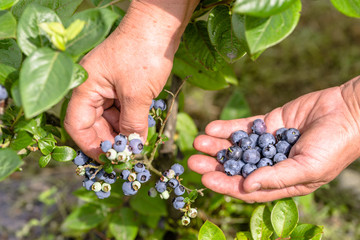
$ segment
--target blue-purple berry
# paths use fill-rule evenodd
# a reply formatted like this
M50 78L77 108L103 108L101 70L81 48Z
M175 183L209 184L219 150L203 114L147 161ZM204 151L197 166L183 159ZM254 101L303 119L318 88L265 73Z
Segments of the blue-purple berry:
M286 132L288 129L284 127L279 129L278 129L275 134L277 142L278 141L279 141L283 139L284 137L285 130Z
M182 197L176 197L173 201L173 205L175 209L180 209L184 207L185 205L184 198Z
M245 162L243 163L250 163L255 164L260 160L260 156L261 157L259 152L255 149L249 149L244 152L242 160Z
M112 184L116 182L116 173L117 172L113 171L110 173L106 173L105 171L104 176L105 177L104 180L106 183Z
M255 147L255 145L253 139L249 137L245 137L243 138L242 138L241 142L238 143L241 145L239 145L243 151L245 151L254 147Z
M0 84L0 100L4 100L8 98L8 93L6 89L3 85Z
M271 134L269 133L265 133L263 134L259 137L258 142L259 147L263 148L269 145L274 145L276 141L275 142L275 137Z
M176 163L172 165L171 168L171 169L175 171L175 174L179 176L180 175L184 173L184 168L181 164L177 163Z
M286 159L287 159L286 155L282 153L278 153L274 156L273 160L275 164L280 162Z
M156 122L154 118L150 115L148 115L148 127L152 127L156 125Z
M242 169L242 176L245 178L249 175L258 168L257 167L255 164L248 163L244 165Z
M133 195L134 195L138 192L132 188L132 182L129 182L127 181L123 183L122 188L124 195L128 196Z
M241 170L244 165L243 161L230 159L224 163L224 169L225 173L229 176L232 176L240 174Z
M140 154L142 151L144 146L141 140L139 139L132 139L129 143L129 147L131 151L135 154Z
M113 146L114 150L116 150L118 152L123 152L126 148L127 144L127 140L126 136L125 136L121 134L119 135L118 135L114 138L114 142Z
M154 104L154 107L156 110L159 109L163 111L166 110L166 104L164 100L162 99L158 99L160 100L156 100Z
M73 161L74 164L78 166L82 166L87 164L90 160L91 159L80 150L77 153L77 155Z
M267 158L261 158L263 159L259 159L261 160L256 164L257 168L268 166L272 166L273 165L273 161L271 159Z
M109 197L111 193L110 191L106 192L102 191L97 191L99 192L95 192L96 196L100 199L104 199Z
M155 189L160 193L164 192L166 190L167 186L165 182L159 180L155 185Z
M175 188L179 185L179 183L177 179L173 178L171 179L167 182L167 184L168 186L174 189Z
M290 143L289 143L286 141L283 140L279 141L276 145L276 149L277 153L282 153L286 155L287 157L290 151L291 147Z
M135 164L134 168L135 172L140 173L144 171L146 170L144 169L146 169L144 164L139 162L140 163Z
M126 169L122 171L120 175L120 176L123 180L127 180L131 172L128 170Z
M218 151L216 157L217 161L222 164L224 164L226 160L228 160L226 156L226 149L221 149L223 150Z
M241 130L239 130L237 131L232 133L232 134L230 138L230 139L232 143L232 144L236 145L234 144L239 144L239 142L240 142L242 138L247 137L248 137L248 135L245 131Z
M273 145L269 145L265 147L262 150L262 155L266 158L273 158L277 152L277 150L275 146Z
M88 177L85 177L84 181L83 179L83 188L84 186L87 190L91 191L91 189L92 185L97 181L94 179L89 179Z
M265 122L261 119L257 119L255 120L254 120L252 128L253 133L260 135L261 135L265 133L266 133L267 128Z
M100 146L101 150L105 153L109 151L112 147L112 143L108 140L104 140L106 141L101 142Z
M174 190L175 195L180 196L184 194L185 192L185 187L181 185L178 185Z
M243 152L241 148L240 147L235 145L236 146L232 146L227 149L226 153L226 157L229 159L236 159L240 160L242 156L242 152Z
M291 128L286 131L285 131L284 135L284 139L283 140L287 141L289 144L294 145L296 143L300 136L300 134L299 130L298 130L294 128Z
M137 179L140 183L144 183L148 181L149 181L150 177L151 177L151 173L146 169L144 171L138 174L137 175Z

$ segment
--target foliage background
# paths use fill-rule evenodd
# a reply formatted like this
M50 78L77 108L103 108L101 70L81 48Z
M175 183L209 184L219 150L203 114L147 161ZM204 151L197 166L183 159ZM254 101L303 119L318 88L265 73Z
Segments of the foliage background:
M234 66L239 82L238 86L218 91L205 91L190 85L185 85L183 102L179 106L192 116L201 134L208 122L219 118L222 110L233 92L244 95L247 101L241 105L243 111L248 106L252 114L262 114L308 92L339 85L358 75L360 67L360 35L359 20L347 17L336 11L329 1L303 1L303 9L299 24L293 33L281 43L267 50L254 62L246 57L235 63ZM39 169L37 162L30 157L25 162L22 173L17 172L0 184L0 239L65 239L67 235L62 223L72 210L82 202L71 193L81 186L81 181L74 173L74 166L70 163L59 163L52 161L47 169ZM310 195L298 199L300 210L300 222L325 225L325 239L360 239L360 231L357 227L360 219L360 208L357 203L360 199L360 191L358 187L360 182L360 165L357 160L333 182ZM173 239L191 239L195 237L202 219L208 218L219 226L231 240L238 230L248 230L248 222L253 206L228 197L223 197L207 191L209 198L198 201L197 206L205 210L200 214L200 220L190 228L176 228L174 223L166 223L164 218L156 219L158 229L164 229L164 238ZM89 232L86 239L100 239L104 237L100 231L94 229ZM144 227L140 227L139 236L150 239L151 233L144 222ZM188 172L185 178L198 185L200 178L197 174ZM55 107L52 113L57 113L59 109ZM86 1L80 8L86 8ZM181 162L186 166L185 159Z

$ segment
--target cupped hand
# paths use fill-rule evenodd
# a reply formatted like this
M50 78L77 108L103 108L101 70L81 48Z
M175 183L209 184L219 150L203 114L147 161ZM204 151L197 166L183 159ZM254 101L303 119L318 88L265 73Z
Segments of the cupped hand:
M147 134L149 108L154 98L160 93L171 71L173 56L177 48L176 41L166 34L158 35L154 29L141 23L144 19L144 14L131 11L125 17L118 28L104 41L82 59L81 64L87 71L89 76L85 83L74 89L68 108L65 123L66 130L81 149L90 157L97 159L101 151L99 146L101 141L114 139L117 134L121 133L127 135L131 133L138 133L146 140Z
M282 198L309 194L321 186L331 181L344 169L360 155L360 143L359 121L360 113L356 90L358 84L353 80L344 85L308 94L291 101L283 106L272 111L265 115L227 121L218 120L210 123L205 130L206 135L198 136L194 142L194 146L197 150L209 155L193 155L188 162L189 168L202 175L202 181L205 186L216 192L234 197L249 202L264 202ZM223 171L222 165L218 163L214 157L219 150L229 147L231 144L229 140L231 133L237 130L246 130L250 134L252 122L258 118L263 118L267 126L267 131L274 134L276 130L283 127L300 129L301 136L290 152L289 158L273 166L263 167L256 170L245 179L241 176L227 176Z

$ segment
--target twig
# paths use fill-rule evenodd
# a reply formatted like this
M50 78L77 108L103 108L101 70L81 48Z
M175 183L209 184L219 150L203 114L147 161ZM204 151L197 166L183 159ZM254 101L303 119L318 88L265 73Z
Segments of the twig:
M183 185L182 185L188 193L189 193L195 190L202 196L204 196L204 195L203 191L206 190L207 190L207 188L197 189L191 189Z

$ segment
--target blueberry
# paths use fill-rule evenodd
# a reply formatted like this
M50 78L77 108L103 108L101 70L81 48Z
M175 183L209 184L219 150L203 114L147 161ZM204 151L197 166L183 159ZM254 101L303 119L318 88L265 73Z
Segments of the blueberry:
M137 163L134 167L135 172L140 173L144 171L146 170L144 169L146 169L144 164L139 162L140 163Z
M284 135L284 139L282 139L288 142L288 143L292 145L296 143L296 142L299 138L300 137L300 133L299 130L298 130L294 128L291 128L286 131L285 131Z
M262 148L258 147L260 146L254 146L256 147L253 149L257 150L261 155L262 151Z
M259 138L258 141L258 145L262 148L263 148L269 145L274 145L275 143L275 138L272 134L268 133L264 133L266 134L262 134Z
M106 176L107 178L107 173L103 170L105 169L101 169L96 175L96 179L97 178L100 180L105 180Z
M244 139L243 137L240 143L239 141L241 149L244 151L245 151L254 147L255 147L256 144L254 143L253 139L249 137L245 137Z
M267 128L265 122L261 119L256 119L257 120L254 120L252 128L251 126L253 133L260 135L264 134L265 133L266 133Z
M83 182L83 187L84 187L88 190L90 191L91 190L91 186L97 181L94 179L90 179L86 177L85 178Z
M171 169L175 171L175 174L179 176L180 175L184 173L184 167L181 165L177 163L176 163L172 165L171 168Z
M110 191L106 192L102 191L97 191L99 192L95 192L95 193L99 200L100 199L104 199L109 197L111 193Z
M110 148L111 150L112 146L112 143L108 140L101 142L100 147L104 153L108 152Z
M174 189L179 185L179 183L177 179L173 178L171 179L167 182L167 185Z
M287 159L286 155L285 155L282 153L277 153L274 157L273 159L274 163L275 164L284 160Z
M153 188L153 187L149 189L148 194L150 197L156 197L157 196L157 192L155 188Z
M154 107L155 101L156 100L152 100L152 102L149 110L150 110Z
M0 84L0 100L4 100L8 98L8 93L6 89L3 85Z
M175 195L180 196L184 194L185 193L185 189L184 186L180 185L178 186L174 189L174 191Z
M175 209L180 209L184 207L185 205L184 198L182 197L176 197L175 199L174 197L173 204L173 205Z
M262 150L262 155L266 158L273 158L274 156L277 152L277 148L273 145L269 145L265 147Z
M100 182L96 182L91 186L91 190L95 192L101 191L101 183Z
M114 150L116 150L118 152L123 152L126 148L127 143L127 139L125 135L120 134L115 137L113 146Z
M139 139L134 139L129 142L129 146L131 150L134 154L138 154L142 152L143 148L143 144L141 140Z
M241 130L239 130L237 131L232 133L231 138L230 138L233 145L234 143L234 145L239 143L240 142L242 138L247 137L248 137L248 135L245 131Z
M104 174L105 178L104 181L107 183L112 184L116 182L116 173L117 172L113 171L110 173L106 173Z
M245 162L243 163L250 163L255 164L260 160L260 156L261 157L259 152L255 149L249 149L244 152L242 160Z
M230 159L224 163L224 170L227 175L230 176L238 175L241 171L241 170L244 165L243 161L235 160Z
M276 149L277 153L282 153L286 155L287 157L290 151L291 147L291 145L286 141L282 140L280 141L276 144Z
M148 127L152 127L156 125L156 122L154 118L150 115L148 115Z
M90 158L86 155L81 151L81 150L77 152L77 155L73 161L73 163L77 165L78 166L82 166L87 164L90 160Z
M122 188L124 195L128 196L130 195L134 195L138 192L136 191L132 188L132 183L127 181L123 183Z
M257 146L258 142L258 139L260 135L253 133L248 136L252 139L253 143L252 148L256 148L254 147Z
M137 175L137 181L141 182L139 183L144 183L148 181L149 180L151 176L150 172L146 169L144 171L138 174Z
M229 159L226 158L226 149L222 149L224 150L221 150L217 152L217 156L216 158L219 163L224 164L225 161Z
M161 109L162 111L166 110L166 104L164 100L162 99L158 99L160 100L156 100L154 104L154 108L157 109Z
M166 186L167 187L165 182L159 181L155 184L155 189L160 193L164 192L166 190Z
M123 170L120 175L120 176L123 180L127 180L131 172L130 171L126 169L127 170Z
M246 163L242 169L242 176L245 178L250 174L257 169L256 165L255 164L247 163L247 165Z
M101 189L103 192L107 192L111 191L111 185L108 183L103 183L101 187Z
M91 178L95 172L98 170L95 168L86 167L85 169L85 173L87 177ZM93 162L88 164L88 165L94 166L98 167L100 165L97 163Z
M283 139L284 137L285 130L286 132L288 129L284 127L282 128L281 128L277 130L275 136L276 134L276 140L279 141Z
M190 224L190 218L189 217L184 215L183 217L182 215L181 221L183 226L186 226Z
M229 159L241 159L242 155L242 149L238 146L232 146L228 148L226 152L226 157Z
M257 168L268 166L272 166L273 165L273 161L271 159L267 158L261 158L263 159L259 159L261 160L256 164Z

